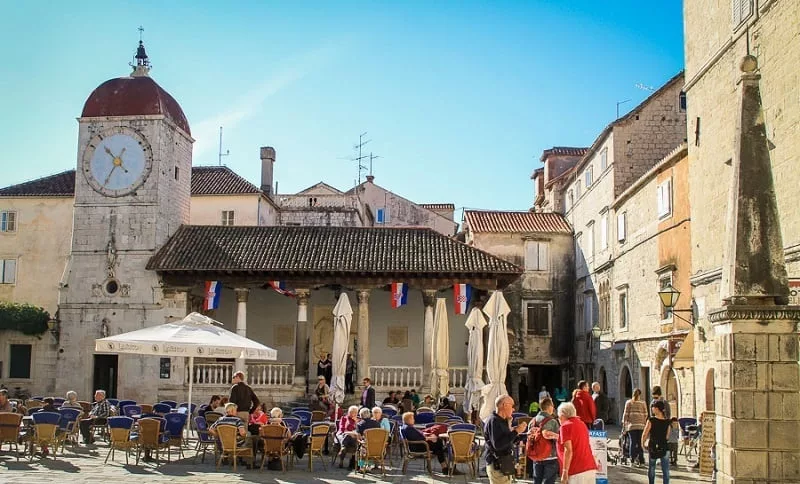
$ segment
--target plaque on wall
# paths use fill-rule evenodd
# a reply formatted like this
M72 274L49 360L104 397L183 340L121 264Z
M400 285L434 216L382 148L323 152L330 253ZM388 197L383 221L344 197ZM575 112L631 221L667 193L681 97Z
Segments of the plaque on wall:
M290 347L294 346L294 325L278 325L274 327L274 336L273 338L275 347L276 346Z
M408 326L389 326L387 329L387 346L391 348L404 348L408 347Z

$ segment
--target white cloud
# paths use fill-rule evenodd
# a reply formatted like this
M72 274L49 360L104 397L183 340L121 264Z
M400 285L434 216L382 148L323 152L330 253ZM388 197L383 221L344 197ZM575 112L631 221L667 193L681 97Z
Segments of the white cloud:
M195 141L193 149L193 158L198 159L204 154L218 147L220 125L226 130L231 129L244 120L258 113L267 99L332 60L339 49L334 45L326 45L310 51L297 58L288 62L262 83L246 93L232 104L232 108L200 121L191 127Z

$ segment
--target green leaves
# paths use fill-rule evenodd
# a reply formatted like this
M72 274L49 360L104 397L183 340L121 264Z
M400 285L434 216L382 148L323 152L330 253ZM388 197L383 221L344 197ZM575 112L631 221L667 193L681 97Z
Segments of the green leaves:
M42 308L28 304L0 302L0 330L12 330L21 332L27 335L40 335L47 331L48 327L47 323L51 316Z

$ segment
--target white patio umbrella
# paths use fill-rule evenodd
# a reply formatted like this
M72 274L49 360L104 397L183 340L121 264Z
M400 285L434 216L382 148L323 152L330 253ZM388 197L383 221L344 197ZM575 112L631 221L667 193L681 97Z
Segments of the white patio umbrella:
M331 391L334 401L337 406L344 402L345 392L345 377L350 330L353 311L348 297L346 293L342 292L332 312L334 317L334 327L332 357L332 372Z
M180 321L163 324L95 340L97 352L106 353L185 357L189 357L189 386L187 402L191 405L194 370L194 357L245 358L259 360L274 360L278 357L276 350L237 334L223 329L221 323L201 314L193 312Z
M446 302L445 298L437 298L433 322L432 353L431 393L436 400L441 396L446 394L449 388L448 368L449 364L449 327L447 315Z
M507 332L507 316L511 311L501 291L494 291L483 309L489 320L489 332L486 367L489 383L482 390L482 395L484 399L480 412L481 419L486 420L495 409L495 400L498 396L507 394L505 386L506 370L509 357L509 350Z
M464 408L466 412L479 409L481 401L481 390L485 385L482 378L483 370L483 329L487 324L486 320L481 310L477 308L472 308L465 325L469 332L468 349L468 357L467 380L465 384L465 389Z

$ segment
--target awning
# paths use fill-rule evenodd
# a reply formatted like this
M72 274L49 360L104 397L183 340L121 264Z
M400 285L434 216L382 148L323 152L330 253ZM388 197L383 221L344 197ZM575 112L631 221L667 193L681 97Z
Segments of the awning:
M616 351L619 352L625 351L627 343L628 342L615 342L612 347L612 351Z
M673 368L694 368L694 330L688 333L683 341L681 346L673 358Z

